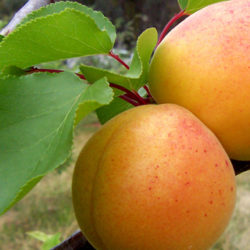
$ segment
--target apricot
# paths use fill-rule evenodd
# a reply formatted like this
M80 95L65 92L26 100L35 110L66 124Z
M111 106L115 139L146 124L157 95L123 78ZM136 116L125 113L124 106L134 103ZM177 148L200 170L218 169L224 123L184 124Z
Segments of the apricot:
M233 159L249 161L250 157L250 43L250 0L235 0L233 1L225 1L210 5L187 18L172 30L167 35L156 50L151 63L149 75L149 84L150 90L157 103L174 103L183 106L192 112L212 130L219 139L229 155Z
M172 104L163 104L161 105L146 105L137 107L124 112L115 117L104 125L87 143L80 154L75 167L72 186L73 202L76 217L82 231L91 244L97 249L106 250L130 250L134 249L171 250L180 250L185 249L204 250L210 247L224 231L230 219L235 203L235 174L229 158L215 135L199 120L190 112L182 107Z

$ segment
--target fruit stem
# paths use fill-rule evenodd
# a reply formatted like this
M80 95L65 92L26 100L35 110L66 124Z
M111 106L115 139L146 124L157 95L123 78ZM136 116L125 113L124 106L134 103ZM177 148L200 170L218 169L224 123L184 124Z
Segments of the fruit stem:
M152 96L147 85L145 85L142 87L146 90L148 97L152 98Z
M136 101L137 100L132 99L127 95L129 94L123 94L125 95L121 95L118 97L129 103L133 105L133 106L137 106L142 105Z
M174 15L172 19L170 19L170 20L166 25L161 33L158 41L156 47L158 47L158 46L164 38L170 28L173 24L175 22L182 17L189 14L185 13L185 10L181 10L180 12Z
M129 66L117 55L112 52L114 51L110 51L108 55L115 59L116 60L120 63L125 67L128 69L129 69Z
M143 104L147 104L147 101L142 97L138 94L138 91L137 93L134 89L133 92L137 98L140 103Z

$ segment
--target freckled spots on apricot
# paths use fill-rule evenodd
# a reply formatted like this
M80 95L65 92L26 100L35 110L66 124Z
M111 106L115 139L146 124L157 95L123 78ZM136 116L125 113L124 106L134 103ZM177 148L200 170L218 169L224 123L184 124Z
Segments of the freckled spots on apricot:
M215 162L224 166L227 155L215 135L188 110L173 104L164 104L162 105L144 105L129 110L115 117L104 125L87 143L78 158L74 173L72 187L72 194L75 213L80 227L85 236L95 249L117 249L121 250L134 249L154 249L165 250L167 245L170 249L188 249L191 243L194 250L201 250L208 249L217 239L226 227L233 210L235 198L235 192L231 192L231 187L235 187L235 176L228 157L229 167L221 171L214 167ZM199 137L190 126L183 127L183 118L189 124L193 124L199 132ZM195 155L193 150L182 150L180 145L191 146L199 151ZM224 190L223 196L218 195L218 189ZM214 206L209 205L210 200L219 205ZM171 133L171 139L165 140L169 133ZM183 140L179 141L180 132L183 136ZM207 155L202 151L209 148ZM209 215L203 220L204 213ZM170 111L175 115L169 116ZM225 206L220 205L224 201ZM211 193L215 194L211 198Z
M211 5L191 15L169 32L157 48L151 61L149 72L149 85L150 91L157 103L174 103L182 106L188 109L209 127L217 136L232 160L250 161L250 135L249 131L250 109L250 78L249 69L250 53L249 10L249 0L235 0L233 1L225 1ZM181 126L186 127L190 126L190 130L199 135L199 133L191 123L184 120Z
M155 169L159 169L159 167L161 166L157 165L156 164Z

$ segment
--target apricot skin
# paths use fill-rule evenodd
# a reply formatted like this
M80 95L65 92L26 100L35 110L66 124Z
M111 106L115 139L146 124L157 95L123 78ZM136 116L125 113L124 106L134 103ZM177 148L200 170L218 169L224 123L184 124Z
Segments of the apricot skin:
M203 250L208 249L224 231L230 219L235 203L235 176L233 168L227 155L215 135L188 110L173 104L163 104L161 105L145 105L134 108L120 114L105 124L87 143L80 154L75 167L72 186L73 202L75 212L80 228L88 240L96 249L107 250L136 250L140 249L149 250L182 250L186 249Z
M149 77L149 86L152 94L157 103L174 103L183 106L192 112L212 130L219 139L229 155L231 159L250 161L250 155L250 45L250 0L235 0L233 1L225 1L211 5L195 13L186 19L172 30L165 38L157 49L153 57L150 68Z

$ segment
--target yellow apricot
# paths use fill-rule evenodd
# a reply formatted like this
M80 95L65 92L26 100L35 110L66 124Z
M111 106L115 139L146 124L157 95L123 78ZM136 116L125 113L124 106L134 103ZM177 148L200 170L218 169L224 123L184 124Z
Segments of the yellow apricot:
M249 15L250 11L250 0L236 0L234 1L224 1L209 6L195 13L182 22L169 33L158 47L153 57L150 68L149 77L150 90L157 103L174 103L183 106L192 112L212 130L219 139L229 155L233 159L250 161L250 19Z
M215 135L199 120L190 112L184 108L173 104L163 104L161 105L146 105L137 107L124 112L115 117L105 124L87 143L80 154L75 167L72 186L73 202L75 212L80 228L88 240L96 249L107 250L151 250L182 250L186 249L201 250L208 249L224 231L230 219L235 203L235 174L229 158Z

